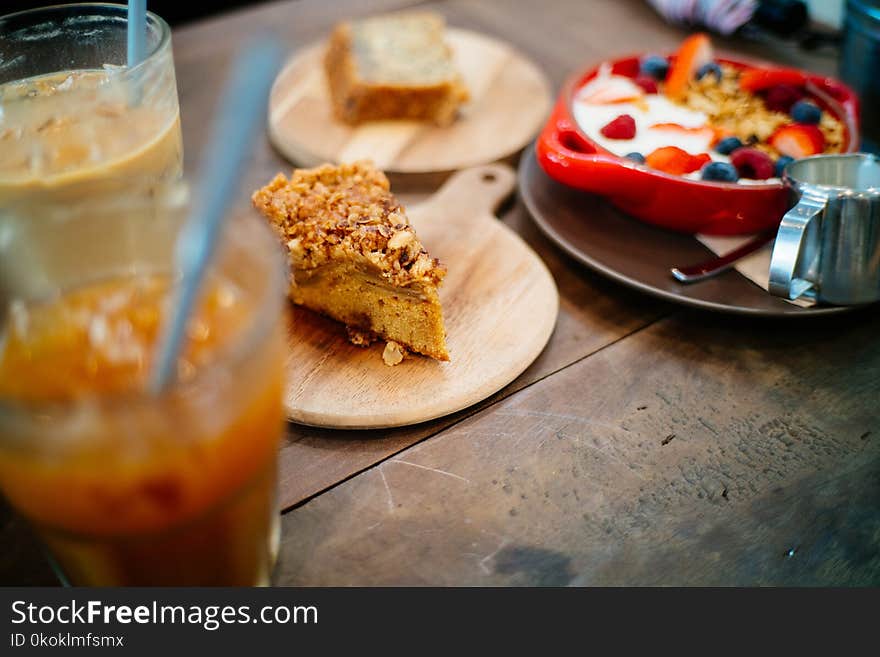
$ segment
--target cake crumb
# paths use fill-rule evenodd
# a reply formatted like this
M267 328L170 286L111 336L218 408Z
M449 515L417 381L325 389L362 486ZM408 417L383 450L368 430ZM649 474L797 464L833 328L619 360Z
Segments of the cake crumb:
M372 331L364 330L349 326L346 326L347 337L350 343L357 346L366 348L379 339L378 335Z
M388 341L383 352L382 357L385 364L389 366L393 366L397 365L403 361L406 353L405 349L399 344L393 341Z

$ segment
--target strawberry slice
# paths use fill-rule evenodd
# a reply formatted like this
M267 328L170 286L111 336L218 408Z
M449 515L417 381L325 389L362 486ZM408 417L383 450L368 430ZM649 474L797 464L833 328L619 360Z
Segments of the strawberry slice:
M768 143L782 154L796 159L822 153L825 146L824 135L817 126L805 124L790 124L778 128L769 138Z
M610 104L634 101L644 96L644 90L629 78L613 75L595 78L582 87L577 94L578 100L591 104Z
M717 130L709 126L690 127L686 127L676 123L658 123L650 126L649 129L653 132L658 132L669 136L670 141L674 141L677 136L687 136L704 139L709 147L715 144L722 134L722 130Z
M803 72L792 69L749 69L742 72L739 78L739 84L741 88L746 91L753 92L761 91L779 85L789 85L795 87L802 87L807 81L807 77Z
M646 165L653 168L667 173L680 175L698 170L705 164L711 161L711 157L705 153L693 155L675 146L667 146L656 149L646 156L645 161Z
M670 98L680 98L684 93L690 80L694 78L697 71L703 65L713 61L713 52L711 42L708 36L703 33L697 33L686 38L679 48L666 80L665 93Z

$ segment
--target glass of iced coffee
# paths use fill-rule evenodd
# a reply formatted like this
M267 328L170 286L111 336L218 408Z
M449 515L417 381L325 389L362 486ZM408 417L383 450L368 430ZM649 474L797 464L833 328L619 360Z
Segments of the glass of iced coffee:
M0 301L0 489L8 501L36 529L65 578L79 585L253 585L267 583L278 542L277 455L283 428L284 307L285 267L274 236L259 218L244 214L230 220L189 322L174 381L158 394L148 387L159 331L168 314L171 292L179 280L172 253L187 210L186 189L179 184L66 203L29 199L0 207L0 260L27 261L6 281Z
M182 146L177 93L169 27L159 16L147 13L144 59L132 67L127 66L127 13L124 5L85 4L48 7L0 17L0 206L33 195L65 201L111 194L127 189L154 186L182 175Z

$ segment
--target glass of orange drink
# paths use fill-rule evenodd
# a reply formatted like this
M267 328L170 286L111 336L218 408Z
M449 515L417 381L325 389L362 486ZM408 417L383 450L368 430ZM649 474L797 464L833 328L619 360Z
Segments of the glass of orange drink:
M158 338L178 279L172 253L189 205L182 182L167 186L66 203L30 199L0 206L0 260L8 265L0 291L0 488L11 506L37 531L64 577L76 585L254 585L268 583L278 544L277 455L283 430L284 266L276 238L259 218L245 213L231 217L188 324L173 383L157 394L148 386Z

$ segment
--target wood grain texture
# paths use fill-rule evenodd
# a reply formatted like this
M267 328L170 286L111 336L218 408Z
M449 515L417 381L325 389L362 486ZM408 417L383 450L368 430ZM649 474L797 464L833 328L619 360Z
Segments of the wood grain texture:
M291 324L286 407L289 419L306 425L334 428L385 428L419 423L453 413L485 399L515 379L542 351L555 327L559 297L552 277L542 261L517 235L494 217L493 210L513 189L516 177L512 168L496 164L467 169L454 175L432 198L408 210L409 219L429 253L447 266L448 272L440 289L450 360L442 363L426 357L410 356L393 368L382 363L383 341L362 349L347 342L342 325L298 309Z
M455 170L500 160L522 149L538 132L550 109L551 99L549 85L540 69L510 46L496 39L467 30L450 28L446 34L456 64L472 97L462 108L460 117L450 126L438 127L426 122L394 120L369 122L354 128L334 118L323 67L324 42L311 44L293 56L277 77L270 96L269 121L270 139L278 150L300 166L312 166L325 162L348 162L364 158L372 159L378 167L391 172L418 173Z
M347 580L503 583L793 583L879 583L876 573L880 460L876 458L880 428L876 421L876 312L799 326L797 349L790 350L790 324L723 319L697 312L685 313L601 278L566 256L542 236L519 201L502 208L500 219L524 238L548 265L560 292L560 309L556 330L539 358L504 390L469 410L411 427L357 432L290 425L281 451L282 507L301 505L283 517L284 539L277 581L287 583ZM444 14L452 24L498 37L538 63L555 87L581 67L621 53L673 49L686 31L666 24L641 0L554 0L553 4L500 0L448 0L418 5ZM301 0L270 3L174 30L174 46L188 172L197 165L227 68L236 49L255 33L273 29L294 49L316 41L341 19L414 6L409 0ZM49 576L42 556L20 523L4 519L0 583L43 583ZM838 64L829 51L806 53L792 44L715 38L719 48L832 74ZM262 139L242 180L241 208L249 208L248 193L290 166ZM408 202L434 190L420 178L394 176L394 189ZM398 506L391 514L378 463ZM441 469L467 479L470 483L423 468ZM582 419L538 416L561 411ZM642 448L628 442L634 431L642 436ZM646 331L642 329L671 312L674 316ZM715 483L732 482L726 499ZM629 459L646 481L627 471ZM664 446L656 446L673 432L677 436Z
M450 23L499 37L539 63L555 88L583 65L626 52L671 50L686 32L664 23L643 0L555 0L550 11L545 3L524 3L517 0L451 0L418 4L444 14ZM603 356L609 344L621 349L671 307L607 281L567 257L540 234L520 202L502 211L501 218L537 251L552 272L561 296L556 330L541 356L515 381L485 403L482 417L491 415L499 398L514 400L539 387L586 415L595 391L563 377L576 362L580 368ZM824 545L806 560L786 560L776 571L776 577L798 575L801 581L831 567L844 572L860 553L858 532L873 530L866 513L877 508L876 464L869 460L880 426L865 439L864 467L847 469L832 459L797 484L759 488L747 512L718 528L729 536L743 522L752 528L726 544L726 558L745 567L764 544L787 545L784 539L799 535ZM197 162L231 53L252 33L271 28L295 48L315 41L338 20L412 6L407 0L301 0L269 4L176 30L174 39L187 168ZM319 429L290 424L281 453L282 509L301 503L343 481L358 482L379 478L372 466L401 454L409 446L442 451L448 435L463 429L474 432L473 408L448 417L407 428L359 432ZM682 525L682 540L668 543L664 558L647 544L603 543L603 525L579 526L576 499L561 480L552 499L569 500L573 507L517 508L517 517L506 506L498 515L498 527L516 517L520 523L546 526L539 516L560 514L571 524L571 537L608 554L618 582L657 567L659 571L692 558L710 559L718 552L709 541L702 545L684 542L699 527ZM665 332L654 338L652 361L642 363L640 348L618 355L636 382L659 361L669 376L697 365L701 356L679 350L683 344L721 345L735 337L751 339L751 363L760 372L769 349L759 336L786 333L785 325L734 321L727 331L715 319L699 313L688 313L689 333ZM311 517L287 514L278 581L297 582L316 579L331 566L315 552L317 546L355 544L366 527L344 526L345 512L331 498L321 507L322 495L302 507ZM805 53L792 45L769 42L759 44L716 38L719 47L833 75L837 59L822 53ZM464 452L423 462L432 467L446 460L454 473L473 467L473 478L499 499L490 482L514 467L527 474L541 457L534 443L527 467L510 443L498 443L495 464L481 473ZM560 581L553 553L501 550L500 570L514 571L515 581ZM851 333L856 321L812 332L807 345L830 358L843 342L861 350L873 339L870 332ZM461 481L410 466L409 478L433 479L422 497L464 517L464 503L450 488ZM265 139L258 147L242 186L248 192L288 167ZM491 573L500 538L476 532L476 545L465 545ZM388 537L389 547L409 539L407 534L427 530L442 543L442 525L431 524L429 514L422 525L412 521L396 536ZM422 195L433 190L411 177L392 177L395 190L409 202L409 192ZM591 485L596 500L626 500L606 478ZM505 432L528 437L534 418L508 417ZM724 404L716 387L694 397L691 409ZM653 511L645 507L639 524L662 525L674 505ZM858 384L838 393L850 404L868 406ZM749 394L751 378L744 375L729 383L728 395ZM649 398L664 389L662 377L644 381L643 391ZM776 399L763 406L764 412L796 414ZM611 404L606 413L626 418L630 407ZM651 406L645 409L660 425L668 412ZM747 414L751 395L730 412ZM766 565L778 564L776 550L766 549ZM761 473L760 460L751 459L743 469ZM550 462L538 484L554 480ZM625 537L625 527L634 521L623 518L615 535ZM398 578L417 570L420 564L411 562ZM614 507L603 518L614 524ZM668 579L684 582L670 569ZM676 448L676 438L663 449ZM389 486L400 485L391 474ZM787 376L777 380L783 390ZM340 573L350 561L338 563Z
M616 521L615 507L604 516L614 535L625 537L627 524L662 526L668 516L686 518L666 535L682 535L659 549L646 533L642 542L606 541L606 525L578 525L580 502L561 480L552 499L570 501L566 508L550 503L539 508L503 507L496 513L499 528L518 518L519 526L547 527L547 523L569 524L570 545L583 541L582 554L594 547L608 556L607 582L664 580L673 583L701 581L776 582L865 582L877 545L862 539L876 531L877 465L867 447L860 455L849 451L846 462L834 458L831 449L811 474L789 478L784 486L767 485L759 458L746 461L743 478L754 482L751 501L733 521L724 516L709 519L696 506L696 520L688 515L694 506L678 514L675 503ZM534 475L537 485L553 482L567 466L523 469L542 460L538 446L524 456L520 446L500 440L488 446L484 461L472 462L470 454L448 446L447 439L465 430L478 434L490 425L469 423L494 415L498 404L469 418L458 416L420 426L362 438L341 432L293 431L281 459L310 465L302 484L341 475L388 450L382 469L393 492L401 479L425 505L381 535L365 565L348 559L357 552L356 545L382 517L374 517L369 524L352 523L345 506L327 498L358 484L357 493L376 497L363 503L377 502L382 511L388 508L385 488L370 488L381 479L374 467L287 515L279 582L317 581L334 567L318 551L330 545L337 572L365 582L371 568L386 564L372 580L440 581L445 564L430 564L438 549L455 552L435 510L444 509L465 524L469 507L454 488L461 480L391 461L398 457L408 461L406 442L430 436L412 451L437 450L438 460L417 463L459 474L467 467L478 485L487 487L498 475L522 468L523 481ZM623 52L673 49L685 32L662 22L646 4L638 1L556 2L551 13L543 5L508 1L479 2L455 0L425 5L443 12L452 22L502 35L539 62L556 86L583 64ZM642 313L646 324L670 308L600 279L547 244L518 204L502 218L524 236L547 262L560 288L561 306L557 329L542 356L504 393L509 403L538 389L588 416L595 391L591 386L575 386L567 374L641 337L627 312ZM669 368L697 366L701 356L681 351L682 342L723 346L736 336L749 342L751 366L761 371L769 347L760 338L787 333L785 323L717 320L702 313L687 313L688 332L668 331L651 346L657 352L647 361L639 349L622 358L635 382L661 362L668 377L679 376ZM506 548L489 527L460 548L472 557L481 584L486 569L493 573L498 558L496 581L515 583L590 582L571 571L564 555L539 548L544 539L536 536L537 549ZM716 39L720 47L832 74L836 65L834 57L800 52L794 47ZM811 326L807 345L828 355L840 339L864 347L871 339L869 330L852 335L859 320L836 325L820 322ZM747 395L730 414L747 413L756 396L749 393L751 377L741 376L730 383L729 396ZM513 417L506 419L507 439L521 436L525 446L534 419ZM627 501L607 476L590 486L594 498ZM695 394L688 408L721 407L717 387L707 386L704 394ZM841 397L868 408L858 384L848 388L838 377ZM780 559L791 537L801 537L804 546L798 559ZM422 552L405 567L390 563L410 545ZM764 412L798 414L775 398L760 407ZM665 388L663 376L646 380L643 390L648 397ZM630 408L608 403L608 412L625 418ZM659 424L666 415L662 407L649 411ZM736 574L717 566L720 559L737 567ZM691 574L686 566L691 557L700 564ZM784 389L788 378L781 373L775 387ZM460 570L445 581L464 581ZM773 361L787 360L776 346ZM867 446L879 429L873 429L863 443ZM486 502L497 503L496 490ZM664 449L676 447L676 437Z
M536 228L519 201L503 208L501 220L523 237L549 267L560 292L560 309L556 330L539 358L517 379L477 408L502 398L534 383L655 321L658 316L670 311L668 306L604 280L567 257L546 240ZM414 3L388 1L364 3L351 0L337 0L330 4L311 0L280 2L187 27L174 34L184 127L187 165L196 162L206 135L204 120L212 115L214 102L230 52L252 31L273 27L294 46L311 42L340 19L397 9ZM351 432L290 424L280 454L281 508L292 507L411 445L443 431L474 412L473 408L440 419L407 428ZM482 21L482 5L461 8L448 2L418 5L446 14L451 22L480 30L519 45L528 55L538 56L545 72L552 76L556 74L540 47L539 34L523 29L494 28L492 21ZM266 141L259 144L241 187L248 191L263 185L279 171L289 171L290 167ZM408 205L427 197L446 176L392 174L393 189ZM502 3L497 18L500 26L510 22L500 12L531 11ZM249 208L248 194L242 194L242 207ZM526 24L537 20L535 15L525 15ZM229 36L219 40L216 34Z
M304 585L373 585L818 584L880 584L880 440L880 410L873 402L880 394L880 345L873 339L877 310L810 322L792 344L782 322L770 322L759 332L747 320L712 318L690 312L662 321L461 422L439 436L400 453L283 517L282 559L276 577L277 583ZM831 339L843 331L848 341Z

